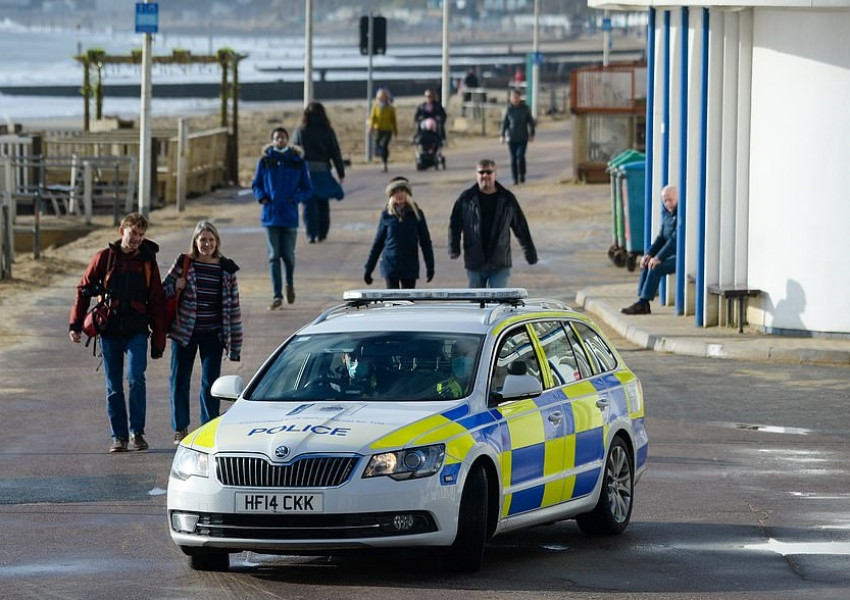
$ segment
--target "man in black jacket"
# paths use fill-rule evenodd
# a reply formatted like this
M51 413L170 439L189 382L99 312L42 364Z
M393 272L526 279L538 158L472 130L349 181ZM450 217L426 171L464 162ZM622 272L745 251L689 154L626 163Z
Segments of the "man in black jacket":
M463 247L464 261L470 288L499 288L508 287L511 265L510 230L514 233L522 248L527 262L533 266L537 261L537 253L524 215L515 196L496 181L496 165L492 159L483 159L477 162L477 184L462 192L454 204L449 225L449 253L451 259L458 259Z

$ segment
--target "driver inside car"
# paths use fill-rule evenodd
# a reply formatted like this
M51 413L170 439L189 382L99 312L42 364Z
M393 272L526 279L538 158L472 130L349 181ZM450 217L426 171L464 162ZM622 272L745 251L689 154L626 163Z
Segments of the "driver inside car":
M376 384L375 370L372 357L364 353L364 348L361 346L352 352L343 352L342 359L344 368L340 380L342 391L347 395L359 396L372 394L375 390Z

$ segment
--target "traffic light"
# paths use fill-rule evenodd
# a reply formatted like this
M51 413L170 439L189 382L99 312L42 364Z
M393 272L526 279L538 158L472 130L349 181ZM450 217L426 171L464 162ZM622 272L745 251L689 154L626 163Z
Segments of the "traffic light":
M374 40L372 46L372 54L386 54L386 18L381 16L373 16L373 34ZM369 53L368 35L369 31L369 16L362 16L360 22L360 33L359 42L360 53L367 56Z

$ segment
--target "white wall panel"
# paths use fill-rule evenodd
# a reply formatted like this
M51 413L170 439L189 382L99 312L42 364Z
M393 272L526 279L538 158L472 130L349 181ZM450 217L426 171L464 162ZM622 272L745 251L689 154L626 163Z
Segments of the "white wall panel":
M752 116L750 168L749 284L766 291L764 325L771 329L850 333L850 144L850 11L807 11L776 9L756 9L754 13L753 43Z

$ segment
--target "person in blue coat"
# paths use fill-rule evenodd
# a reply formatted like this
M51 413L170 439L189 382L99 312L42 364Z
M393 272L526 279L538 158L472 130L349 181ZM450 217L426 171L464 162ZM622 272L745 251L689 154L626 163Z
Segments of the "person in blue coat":
M426 268L426 278L429 283L434 277L434 257L432 243L424 213L414 201L410 182L405 177L396 177L391 180L386 189L388 200L386 207L381 214L376 235L365 266L364 280L367 285L373 284L372 273L381 255L381 276L385 279L387 289L413 289L420 274L419 248L421 248Z
M620 310L622 313L630 315L651 314L650 301L656 296L662 277L674 273L676 266L676 239L678 192L676 187L669 185L663 188L661 192L662 201L665 209L662 214L661 229L651 245L641 259L640 265L641 269L638 290L638 300L633 304Z
M286 282L286 300L290 305L295 299L294 281L295 251L299 221L298 204L308 202L314 193L306 161L301 150L297 147L288 145L289 135L286 129L279 127L271 132L271 143L264 149L262 158L258 162L252 185L254 197L262 205L261 224L266 228L268 257L274 298L268 308L272 310L281 307L283 298L283 287L280 262L284 263Z

